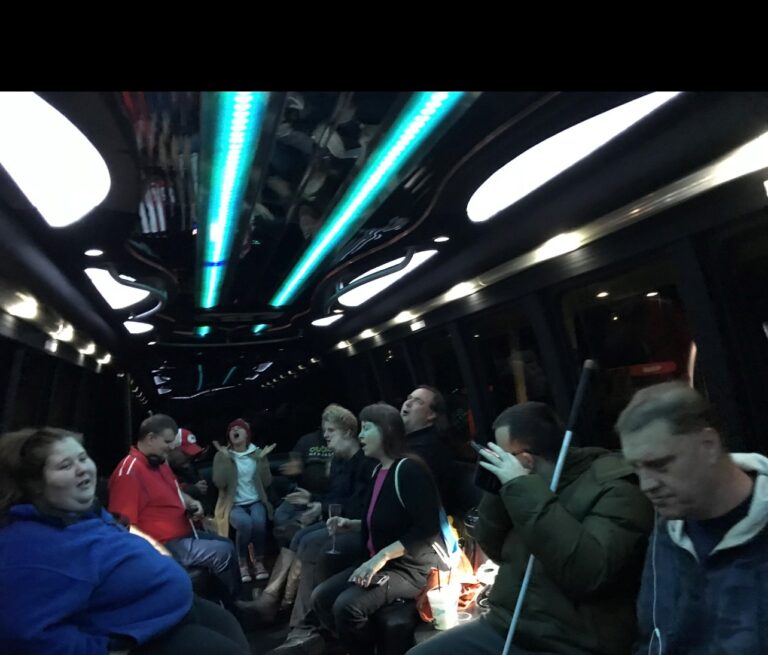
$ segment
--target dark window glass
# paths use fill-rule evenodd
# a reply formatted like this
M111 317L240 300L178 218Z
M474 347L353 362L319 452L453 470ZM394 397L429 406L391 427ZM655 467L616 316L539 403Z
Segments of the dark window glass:
M636 390L662 381L681 379L691 382L707 395L703 377L696 365L697 352L683 304L678 295L671 268L663 262L647 266L567 292L562 299L564 318L569 339L579 361L589 358L595 359L599 367L590 393L592 412L591 434L583 441L614 448L619 446L613 427L620 412L627 404Z
M478 317L468 323L468 338L472 339L479 357L477 365L487 377L486 395L489 400L490 421L506 408L519 402L536 401L551 403L550 389L542 363L535 335L524 315L514 308L508 307Z
M379 379L383 388L384 396L384 401L399 408L414 385L403 353L401 343L378 348L372 352L373 359Z

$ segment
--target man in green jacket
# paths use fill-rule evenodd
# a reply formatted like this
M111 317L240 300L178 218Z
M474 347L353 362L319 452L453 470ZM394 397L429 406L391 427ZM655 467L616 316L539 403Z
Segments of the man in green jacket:
M476 538L487 555L501 566L489 597L490 610L479 619L439 635L410 650L408 655L448 655L463 653L501 655L529 556L536 557L510 654L543 653L559 655L628 655L636 631L635 604L648 536L653 526L653 510L637 485L632 469L620 455L600 448L570 448L556 494L548 490L564 431L555 413L545 404L527 401L504 410L494 422L495 441L482 453L480 465L495 475L502 484L498 495L485 493L480 504Z

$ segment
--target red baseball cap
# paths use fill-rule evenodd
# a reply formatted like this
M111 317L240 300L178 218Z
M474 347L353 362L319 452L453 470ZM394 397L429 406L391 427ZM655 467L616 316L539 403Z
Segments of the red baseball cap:
M179 447L183 453L191 457L195 457L204 451L198 444L196 436L188 430L180 428L178 438L180 438L180 443Z

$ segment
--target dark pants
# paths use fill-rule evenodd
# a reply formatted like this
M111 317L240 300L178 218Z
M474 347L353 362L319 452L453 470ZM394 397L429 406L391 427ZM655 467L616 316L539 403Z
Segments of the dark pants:
M332 540L324 524L321 524L322 530L306 531L298 543L297 555L301 563L301 574L294 606L290 617L289 626L293 628L304 624L311 608L311 596L314 589L321 583L336 573L364 559L364 554L359 533L342 533L336 535L336 548L339 554L328 554L327 551L331 548Z
M349 655L370 655L374 652L375 638L368 620L377 610L399 598L408 599L415 598L421 590L406 579L398 572L385 567L382 571L390 576L389 581L382 585L363 588L347 580L355 568L351 567L325 580L312 594L312 608L325 628L336 633L343 646Z
M251 655L250 647L240 625L232 614L215 604L195 596L191 610L179 624L166 633L137 648L129 650L131 655Z
M303 541L315 538L320 534L327 536L328 534L328 530L324 521L319 521L315 523L304 527L294 534L290 542L289 549L300 555Z
M198 538L190 537L171 540L164 544L176 560L185 567L200 567L209 569L222 584L231 598L235 598L239 592L241 581L237 556L234 545L230 539L202 531L198 531Z
M298 521L299 515L306 510L306 506L296 506L286 501L284 501L275 508L273 519L273 523L274 527L273 532L275 539L280 547L288 547L293 536L303 528Z
M410 649L406 655L463 655L468 652L474 655L501 655L506 639L506 635L499 632L487 621L481 617L476 620L446 631ZM520 649L512 645L508 655L533 655L533 652ZM545 653L536 653L536 655L548 655Z

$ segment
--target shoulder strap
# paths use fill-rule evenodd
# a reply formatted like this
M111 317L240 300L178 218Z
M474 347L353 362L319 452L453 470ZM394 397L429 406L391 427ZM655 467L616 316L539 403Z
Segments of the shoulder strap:
M450 528L445 511L441 505L439 511L441 532L446 548L441 547L436 541L431 546L448 568L452 568L455 564L455 559L454 555L460 548L458 543ZM399 502L404 509L405 505L401 495L399 483L399 471L400 467L407 458L403 458L397 464L394 471L395 481L395 489Z
M402 458L397 464L395 468L394 474L395 478L395 490L399 501L402 507L405 508L405 505L401 495L399 483L399 471L400 467L407 458Z

